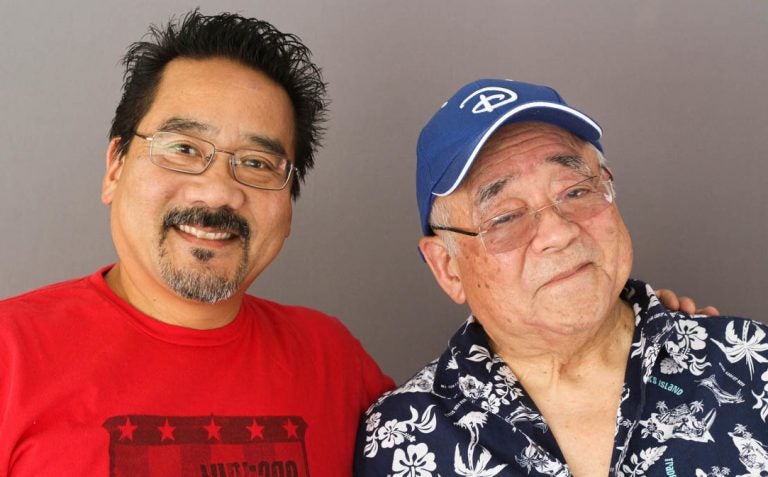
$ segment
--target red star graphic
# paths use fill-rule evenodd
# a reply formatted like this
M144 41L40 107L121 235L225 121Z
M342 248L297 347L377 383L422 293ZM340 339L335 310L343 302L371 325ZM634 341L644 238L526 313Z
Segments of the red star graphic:
M258 437L262 439L264 438L263 433L264 426L259 425L255 420L255 417L251 426L246 426L246 428L250 431L251 435L251 440L256 439L254 438Z
M162 437L161 438L161 442L167 439L174 441L176 440L173 434L176 428L175 426L170 426L169 421L167 417L163 426L157 428L161 433Z
M297 432L296 432L299 426L292 423L292 422L289 418L284 425L282 427L286 430L288 439L289 438L291 437L298 438Z
M212 417L209 425L203 427L208 433L208 439L214 439L221 440L220 432L221 426L216 425L214 421L213 417Z
M130 417L126 417L126 423L121 426L117 426L121 433L119 440L126 439L133 440L133 433L138 427L137 425L133 425L130 421Z

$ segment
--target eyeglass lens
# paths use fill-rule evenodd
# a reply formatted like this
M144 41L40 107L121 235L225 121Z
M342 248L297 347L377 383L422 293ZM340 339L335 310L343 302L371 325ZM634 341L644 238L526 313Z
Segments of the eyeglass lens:
M480 237L488 253L502 253L516 249L526 244L532 239L536 232L540 215L545 209L552 207L562 218L574 222L586 220L596 215L609 206L613 201L613 193L610 181L602 181L597 175L569 187L558 194L555 202L536 210L531 210L526 207L503 213L483 222L480 228Z
M193 174L199 174L205 171L211 162L216 151L213 144L204 140L176 133L160 131L154 134L151 139L150 158L153 163L166 169ZM269 189L282 189L287 182L291 169L289 161L283 157L263 151L249 150L241 150L235 152L231 161L233 173L239 182L255 187Z

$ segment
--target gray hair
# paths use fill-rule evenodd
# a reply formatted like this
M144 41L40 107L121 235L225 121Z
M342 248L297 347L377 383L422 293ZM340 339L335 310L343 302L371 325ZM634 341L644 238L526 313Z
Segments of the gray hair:
M451 223L450 213L446 202L443 197L437 197L433 202L429 218L429 225L446 225ZM441 239L444 243L450 256L455 257L458 252L458 248L451 232L439 230L435 232Z
M591 143L585 143L587 144L589 148L591 148L597 157L599 166L602 167L607 167L607 161L602 152L596 147Z

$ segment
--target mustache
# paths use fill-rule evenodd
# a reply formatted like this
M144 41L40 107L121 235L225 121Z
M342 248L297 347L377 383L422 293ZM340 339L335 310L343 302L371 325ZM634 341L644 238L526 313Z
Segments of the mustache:
M210 209L202 207L194 207L190 208L179 208L168 211L163 218L163 229L167 230L172 227L183 225L199 226L217 229L231 233L237 234L247 240L250 236L250 227L245 219L227 207L216 209Z

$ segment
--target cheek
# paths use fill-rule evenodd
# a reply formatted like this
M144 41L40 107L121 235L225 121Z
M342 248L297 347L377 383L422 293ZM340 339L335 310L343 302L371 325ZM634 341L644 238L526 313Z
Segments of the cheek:
M601 227L598 223L596 230L602 230L602 234L594 235L596 241L600 246L602 253L604 254L605 266L611 268L611 270L607 270L622 287L631 270L633 257L631 238L627 229L618 211L614 209L614 213L609 221Z
M276 223L283 233L287 236L287 234L290 230L292 219L292 202L289 197L278 202L275 207L274 214Z
M619 263L619 270L621 285L623 288L624 282L629 276L631 272L633 261L633 250L631 238L626 228L622 227L619 237L619 245L617 255L617 259Z
M159 215L162 215L162 209L169 199L169 194L158 188L134 187L130 192L120 195L118 200L116 200L113 206L118 208L121 218L133 224L136 228L144 229L160 221Z
M255 248L261 247L265 248L282 247L282 241L290 234L292 218L292 203L289 198L285 199L281 197L271 201L258 200L252 201L255 205L250 208L248 220L255 233L252 237L252 241L251 246Z
M143 207L148 205L161 203L170 199L180 188L185 177L181 174L178 178L175 173L158 168L150 163L148 158L142 157L131 157L128 161L121 177L117 184L116 193L133 204L135 202Z
M178 193L179 185L164 175L141 173L136 170L129 170L123 174L116 188L111 212L113 222L117 221L116 225L123 229L123 233L132 236L147 235L152 236L158 233L163 215L174 201L174 196Z
M508 295L510 291L518 290L521 285L522 256L516 251L500 255L492 256L483 251L471 257L464 256L465 270L462 274L462 283L466 294L480 294L488 296Z

